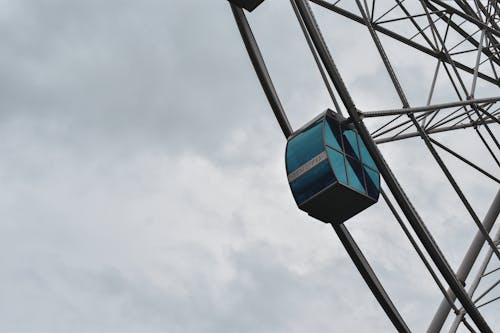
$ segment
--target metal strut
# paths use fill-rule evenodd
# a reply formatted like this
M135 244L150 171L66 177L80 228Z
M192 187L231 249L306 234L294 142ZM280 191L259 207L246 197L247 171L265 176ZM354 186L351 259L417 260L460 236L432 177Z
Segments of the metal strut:
M274 86L257 43L243 10L236 5L230 4L235 19L239 30L248 53L265 94L285 137L288 138L293 132L292 128L285 113Z
M445 279L476 325L483 332L493 332L490 328L455 275L452 269L420 217L408 198L392 172L372 138L368 130L362 121L353 101L332 58L325 42L322 36L308 4L305 0L295 0L299 9L301 15L328 73L360 135L364 141L378 168L383 177L413 229Z
M465 282L485 242L482 232L478 231L475 236L465 256L456 273L457 277L460 281ZM427 331L429 333L439 332L444 324L451 309L446 299L443 299ZM496 195L483 221L483 226L489 233L493 227L500 212L500 189ZM455 299L455 295L449 289L448 294L450 298Z
M398 332L411 332L396 308L360 249L345 226L332 223L334 229L347 252L353 261L364 280ZM288 121L263 60L256 41L244 13L242 9L232 4L231 8L243 40L255 70L275 115L279 123L286 138L294 131Z

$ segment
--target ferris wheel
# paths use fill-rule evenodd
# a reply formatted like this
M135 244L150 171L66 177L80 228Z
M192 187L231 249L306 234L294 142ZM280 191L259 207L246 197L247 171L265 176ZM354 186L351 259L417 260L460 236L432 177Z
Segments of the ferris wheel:
M500 166L500 145L497 138L500 110L500 4L497 0L454 1L432 0L407 1L403 0L290 0L290 4L333 105L300 128L293 129L278 95L246 16L251 11L265 10L264 0L229 0L238 28L264 92L287 142L285 165L291 190L298 207L317 220L331 224L356 267L397 331L404 332L411 331L348 230L345 221L379 201L384 201L442 294L443 299L429 325L427 332L456 331L461 328L474 332L494 332L481 310L500 299L492 294L500 282L500 250L500 229L494 227L500 211L500 198L498 170ZM458 269L453 269L419 213L411 201L380 150L381 144L399 143L418 137L440 171L440 176L450 184L458 201L465 209L469 222L475 226L476 234L470 236L470 244ZM340 66L315 15L319 13L343 18L363 27L377 53L401 107L365 111L358 108L352 92L345 83ZM496 196L490 198L490 206L485 216L481 216L446 161L450 156L497 188ZM417 57L426 57L434 65L421 69L428 72L429 82L419 83L427 93L414 96L408 88L408 76L400 75L396 64L391 60L399 47L408 49ZM449 146L445 135L442 140L436 137L445 133L452 136L466 128L468 136L480 143L475 149L480 150L497 172L488 172L479 161L464 157L464 152ZM478 287L486 278L498 277L478 295Z

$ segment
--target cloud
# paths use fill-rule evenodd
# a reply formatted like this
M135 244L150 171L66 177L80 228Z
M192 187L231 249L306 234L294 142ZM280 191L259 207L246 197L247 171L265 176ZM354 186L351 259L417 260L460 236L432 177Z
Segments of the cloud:
M283 162L285 142L256 79L225 1L144 1L71 2L47 1L0 1L0 120L0 281L0 330L8 332L258 332L355 331L388 332L391 326L329 226L312 220L295 207L286 179ZM348 226L412 329L423 331L441 297L382 202L349 221ZM291 8L285 2L267 2L250 17L281 98L295 129L332 104L321 82L293 16ZM381 149L455 267L475 229L462 211L456 208L457 200L417 138L405 144L387 144ZM352 36L364 30L342 20L329 22L330 31L345 31L329 35L343 73L360 107L369 109L397 104L389 82L378 80L384 72L381 64L372 61L376 54ZM482 217L497 187L450 160L451 166ZM468 134L461 138L442 137L494 172L495 167ZM421 63L405 67L403 55L395 57L405 75L411 76ZM409 90L419 88L419 80L406 81Z

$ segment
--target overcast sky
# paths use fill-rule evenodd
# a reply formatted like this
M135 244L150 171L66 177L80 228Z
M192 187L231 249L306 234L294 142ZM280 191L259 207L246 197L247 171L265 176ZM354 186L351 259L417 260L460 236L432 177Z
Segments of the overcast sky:
M103 1L29 0L0 0L0 237L0 332L131 332L389 332L394 330L328 225L313 220L296 208L288 186L284 165L285 142L252 69L226 1L188 0ZM416 332L424 331L442 297L382 201L346 223L409 325ZM331 105L287 0L269 1L249 16L290 119L295 129ZM419 139L385 146L383 152L453 266L457 267L476 229ZM372 46L356 37L367 31L345 20L318 10L317 14L336 60L358 106L363 109L400 107ZM425 104L423 82L431 80L433 63L423 56L397 49L392 55L413 105ZM481 219L497 191L496 184L445 156ZM440 136L494 174L497 170L474 134L464 130L460 136ZM497 305L483 310L493 328L500 328Z

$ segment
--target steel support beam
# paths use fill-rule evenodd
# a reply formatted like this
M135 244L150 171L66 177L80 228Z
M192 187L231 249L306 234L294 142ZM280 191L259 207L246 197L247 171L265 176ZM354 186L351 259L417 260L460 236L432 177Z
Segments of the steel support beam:
M375 30L418 50L444 62L449 64L449 60L444 52L439 52L422 45L391 30L379 25L374 25ZM337 6L324 0L309 0L316 4L350 19L361 24L365 24L363 18ZM453 60L451 61L456 67L469 73L474 75L474 69L457 61ZM479 71L478 76L483 79L496 85L500 84L500 80L494 78Z
M478 28L487 30L489 32L494 35L498 37L500 37L500 31L498 31L484 23L471 16L466 13L464 13L449 5L440 0L423 0L427 3L432 2L439 5L444 8L450 13L456 14L457 15L465 19L471 23L475 24Z
M414 113L418 112L435 111L442 109L464 106L480 103L494 103L500 101L500 97L496 97L484 98L452 102L425 106L404 108L398 109L394 109L375 111L364 111L360 114L366 118L388 116ZM493 118L497 120L499 119Z
M439 147L458 159L467 164L468 165L481 173L494 181L500 184L500 179L497 178L483 169L479 167L451 149L445 146L439 142L431 138L430 137L430 141L435 145Z
M361 251L347 229L343 224L332 223L333 228L344 246L355 265L370 289L398 332L411 332L403 319L389 297Z
M483 122L473 121L475 122L464 124L444 127L440 127L426 131L427 134L432 134L468 128L480 126L484 123L493 123L493 121L489 121ZM416 132L411 133L403 134L396 136L385 138L376 139L374 143L380 144L397 141L406 139L414 137L420 137L420 133Z
M473 303L458 279L433 238L389 167L364 124L333 60L326 44L321 34L308 3L304 0L295 0L305 24L328 73L342 100L355 126L366 145L385 181L412 227L439 270L478 328L487 333L492 331Z
M476 261L481 249L485 243L485 239L480 231L478 231L475 236L465 255L465 256L456 273L457 278L464 284L473 266ZM449 313L451 308L445 297L442 301L426 333L431 333L440 332ZM500 212L500 189L496 195L483 221L484 229L490 232L493 227ZM457 299L450 289L448 292L448 296L454 300Z
M468 290L469 295L473 295L479 285L482 278L487 275L484 273L490 261L493 254L493 250L489 249L478 272L476 276L472 282ZM461 321L463 321L465 315L465 311L461 310L456 316L450 327L449 333L455 333L459 326ZM496 236L496 242L500 241L500 229L498 229Z
M234 4L230 4L234 17L248 53L254 68L265 94L278 122L286 138L288 138L293 132L292 128L288 120L278 96L268 71L261 53L249 24L242 9Z
M332 225L348 254L351 258L368 286L377 300L392 322L396 329L400 332L411 332L399 313L371 267L345 226L332 224ZM255 70L260 80L261 84L272 107L275 115L281 127L286 138L288 138L293 131L287 119L276 92L273 86L256 41L243 11L236 6L231 4L232 11L238 26L240 33L248 52Z
M459 24L457 24L451 20L447 20L445 16L447 16L442 14L442 11L439 11L436 7L432 5L427 1L425 1L426 6L431 10L437 14L443 21L447 22L449 21L450 26L466 40L471 43L473 47L477 49L481 44L471 36L471 35L461 28ZM500 62L497 56L487 48L481 50L485 55L486 57L490 58L498 65Z

